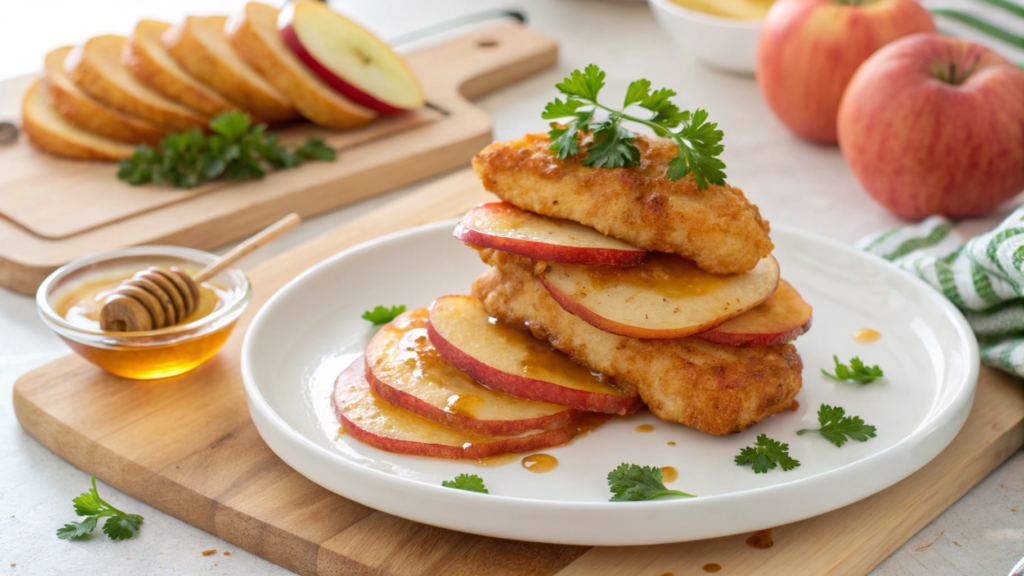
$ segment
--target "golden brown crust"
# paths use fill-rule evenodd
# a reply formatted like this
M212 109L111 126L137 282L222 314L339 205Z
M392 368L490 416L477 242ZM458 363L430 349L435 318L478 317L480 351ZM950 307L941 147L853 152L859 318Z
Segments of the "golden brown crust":
M802 361L791 344L754 348L735 348L711 343L695 338L668 340L645 340L614 335L597 329L562 309L529 270L531 264L513 260L499 252L485 251L480 255L496 265L474 282L473 295L480 299L488 313L504 321L528 327L535 336L546 340L577 362L609 377L624 393L640 395L657 417L717 435L742 431L769 415L792 408L801 386Z
M668 163L677 153L676 145L671 140L638 135L635 142L641 153L641 164L633 168L593 168L580 163L585 153L560 161L550 150L550 142L545 134L531 134L519 139L491 144L474 157L473 164L486 189L518 207L548 216L573 220L648 250L675 253L695 261L699 267L712 273L731 274L749 271L774 248L769 238L769 223L762 219L756 206L749 203L741 190L727 186L712 185L700 191L692 175L673 183L665 177Z

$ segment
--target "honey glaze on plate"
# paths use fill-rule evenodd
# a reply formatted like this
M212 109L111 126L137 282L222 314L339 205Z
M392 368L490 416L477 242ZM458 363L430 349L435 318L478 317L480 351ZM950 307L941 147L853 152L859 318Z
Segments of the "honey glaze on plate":
M706 572L713 573L721 571L722 566L716 563L710 563L703 565L702 569Z
M673 482L678 479L679 474L676 468L670 466L666 466L661 468L662 472L663 482L665 483L669 483Z
M654 431L655 427L650 424L642 424L635 427L635 431L642 433L649 433Z
M525 349L527 353L520 363L522 374L533 379L559 382L566 380L589 384L586 388L590 390L601 391L608 389L609 385L602 374L595 373L569 359L569 357L559 352L555 352L548 343L540 340L522 330L512 327L492 317L487 320L493 325L501 328L500 335L509 346Z
M528 470L535 473L545 473L554 470L558 464L558 460L553 456L546 454L535 454L524 457L521 462L522 466Z
M877 341L881 338L881 333L872 329L863 328L855 331L853 334L853 338L856 342L863 343L869 343Z
M708 273L700 269L691 261L675 255L660 253L650 253L647 259L640 265L629 267L591 266L587 268L587 274L594 288L598 290L614 285L623 284L646 290L650 290L668 298L681 298L701 296L712 293L726 286L733 280L733 276Z

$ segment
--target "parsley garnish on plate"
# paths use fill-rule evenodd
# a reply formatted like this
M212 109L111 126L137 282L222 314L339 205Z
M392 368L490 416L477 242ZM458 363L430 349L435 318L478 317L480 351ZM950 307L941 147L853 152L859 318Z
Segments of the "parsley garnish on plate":
M198 127L166 136L157 147L142 145L136 147L133 157L120 161L117 177L133 185L165 183L175 187L190 188L213 179L233 180L262 177L270 170L296 167L308 160L334 160L337 153L320 139L310 138L300 145L292 147L278 145L276 135L267 133L265 124L252 125L250 117L243 112L233 111L216 115L210 121L209 127L213 133L207 136Z
M365 312L361 317L375 325L382 325L392 321L401 314L406 311L406 305L397 305L389 308L379 305L373 309Z
M800 466L800 462L790 457L788 452L789 446L772 439L761 433L757 438L754 446L743 448L735 458L735 462L739 466L750 464L755 473L766 473L780 465L785 472Z
M662 480L662 468L647 466L643 467L633 464L624 463L608 474L607 479L611 492L615 495L609 500L613 502L644 501L673 495L688 497L696 497L694 495L679 491L667 489Z
M699 189L706 189L710 183L721 185L725 183L725 164L718 158L724 148L720 143L724 133L713 123L707 123L707 111L698 109L693 112L681 110L670 100L677 93L667 88L651 90L651 82L643 78L630 83L621 109L616 110L598 102L598 94L605 84L605 72L591 63L582 71L576 70L555 87L568 98L563 101L557 98L546 106L541 118L553 121L549 133L552 151L562 160L579 152L580 132L587 134L593 132L594 141L581 163L599 168L630 167L640 164L640 152L634 143L635 134L622 126L623 121L635 122L651 128L656 135L674 140L680 152L669 163L666 176L674 182L692 173ZM626 112L633 105L650 112L643 118ZM595 114L599 109L608 113L604 120L596 119Z
M457 489L488 494L489 493L480 477L476 475L469 475L464 473L457 476L452 481L443 481L441 486Z
M804 429L797 432L798 436L809 433L816 433L821 435L838 447L842 446L849 438L863 442L877 435L875 426L867 425L859 416L845 416L845 410L840 407L832 407L822 403L817 414L821 429Z
M828 372L823 369L822 373L827 376L839 380L851 380L862 384L866 384L884 376L883 371L879 366L867 366L857 357L853 357L850 361L850 366L848 367L840 362L837 355L834 355L835 369L834 374Z
M74 540L83 538L90 534L96 526L100 518L107 518L101 530L112 540L124 540L132 537L135 531L138 530L143 521L143 516L122 512L99 497L96 487L95 477L91 477L92 488L87 492L73 499L73 504L77 515L86 517L82 522L70 522L55 532L59 539Z

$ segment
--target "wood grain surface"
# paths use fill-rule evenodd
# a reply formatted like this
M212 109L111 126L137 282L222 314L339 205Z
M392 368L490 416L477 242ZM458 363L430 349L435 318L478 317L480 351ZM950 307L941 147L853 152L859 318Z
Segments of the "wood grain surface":
M970 489L1024 443L1024 388L1005 374L982 368L975 405L961 433L943 453L911 477L869 498L824 515L773 529L774 547L762 550L745 545L745 535L679 544L622 548L594 548L526 543L475 536L415 523L373 510L326 491L290 469L263 444L249 418L238 366L243 333L257 309L284 283L313 264L345 248L394 231L454 216L491 197L467 170L418 191L266 263L249 274L256 291L252 303L222 351L211 362L184 376L150 383L134 382L111 376L72 355L24 375L14 386L14 406L19 421L31 435L64 459L134 497L299 574L395 575L624 575L701 574L704 563L720 563L724 574L865 574ZM609 526L608 530L628 530L629 526Z
M556 43L516 24L500 24L472 31L460 37L405 55L419 76L429 100L447 113L428 111L328 137L335 146L345 146L336 162L311 162L298 169L275 172L262 179L189 192L161 188L133 189L114 179L112 165L59 159L29 148L26 142L0 148L0 286L31 294L52 270L78 257L126 246L145 244L171 244L206 249L248 235L292 211L306 217L464 165L474 153L491 141L491 119L469 101L551 66L558 60ZM28 78L0 82L0 113L15 117L21 92ZM311 126L291 128L288 136L298 138L318 131ZM104 224L108 212L115 221Z

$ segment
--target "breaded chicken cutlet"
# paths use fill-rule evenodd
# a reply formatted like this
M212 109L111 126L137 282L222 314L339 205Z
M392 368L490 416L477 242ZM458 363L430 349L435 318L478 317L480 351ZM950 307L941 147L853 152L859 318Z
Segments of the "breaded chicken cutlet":
M665 340L646 340L615 335L600 330L562 309L532 273L533 261L492 250L482 250L481 257L493 267L474 282L472 294L482 302L488 314L513 325L528 328L535 337L543 339L578 363L607 376L627 395L639 394L656 416L716 435L739 432L770 415L798 407L795 397L801 388L802 361L792 344L751 348L738 348L715 344L696 338Z
M643 249L677 254L694 261L703 270L718 274L736 274L750 270L774 249L769 234L769 225L739 189L711 184L709 188L700 191L692 175L674 182L665 177L669 161L679 153L676 142L637 134L635 143L640 152L640 165L630 168L595 168L582 164L590 137L584 139L576 156L560 161L550 149L551 142L545 134L531 134L519 139L491 144L474 157L473 164L486 189L520 208L547 216L572 220L596 229L604 234L627 241Z

